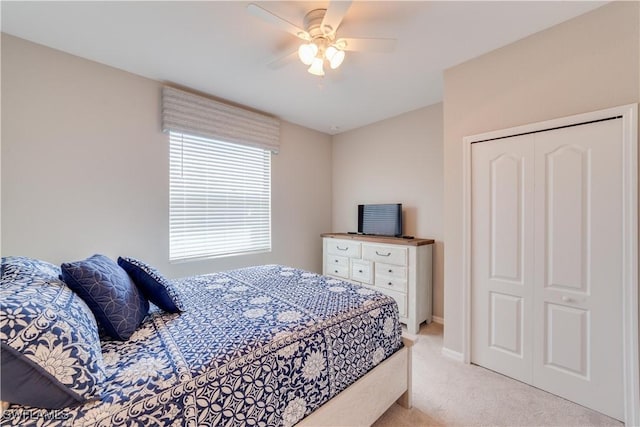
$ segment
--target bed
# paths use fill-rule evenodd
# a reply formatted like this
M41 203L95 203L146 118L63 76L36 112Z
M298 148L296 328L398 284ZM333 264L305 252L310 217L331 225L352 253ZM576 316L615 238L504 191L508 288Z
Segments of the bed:
M10 425L70 425L77 426L160 425L216 426L221 425L366 425L372 423L397 399L405 407L410 407L410 341L403 345L397 307L393 299L367 288L286 266L266 265L180 279L172 281L185 310L180 313L168 313L153 307L142 323L126 341L110 340L102 336L100 342L104 379L95 385L97 397L88 402L62 409L39 409L26 406L12 405L2 413L3 422ZM33 286L65 288L64 284L51 278L56 272L52 271L48 279ZM3 272L3 299L12 285ZM7 338L6 323L1 320L3 345Z

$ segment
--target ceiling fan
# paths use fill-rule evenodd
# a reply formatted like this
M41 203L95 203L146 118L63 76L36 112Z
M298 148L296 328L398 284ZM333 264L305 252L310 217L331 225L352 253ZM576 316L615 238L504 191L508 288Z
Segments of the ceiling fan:
M350 38L338 37L337 31L346 13L351 5L351 1L330 1L327 9L314 9L307 13L304 18L303 28L297 26L254 3L247 5L249 13L301 39L303 43L293 52L288 52L284 55L272 61L268 65L272 68L279 68L297 54L302 63L309 66L308 72L314 75L323 76L325 62L333 69L338 68L344 60L346 51L361 51L390 52L394 49L396 40L385 38Z

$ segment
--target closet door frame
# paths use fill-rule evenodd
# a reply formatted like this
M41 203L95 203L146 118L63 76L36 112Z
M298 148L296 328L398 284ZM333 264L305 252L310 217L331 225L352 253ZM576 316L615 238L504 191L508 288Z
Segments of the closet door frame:
M463 249L462 269L463 283L462 295L463 319L463 340L462 359L464 363L470 363L471 357L471 205L471 144L489 140L536 132L612 118L621 117L623 129L622 143L623 171L623 236L628 236L623 245L623 336L625 425L640 425L640 372L638 292L638 104L631 104L597 111L469 136L463 138Z

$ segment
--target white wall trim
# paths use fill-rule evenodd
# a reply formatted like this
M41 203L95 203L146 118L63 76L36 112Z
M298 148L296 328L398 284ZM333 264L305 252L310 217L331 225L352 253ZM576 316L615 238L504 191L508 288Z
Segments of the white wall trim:
M444 318L438 316L432 315L432 321L441 325L444 325Z
M463 342L462 348L463 362L469 364L471 361L471 274L471 173L471 145L472 137L464 137L462 151L463 159L462 163L463 183L462 195L463 197L462 210L463 208L462 217L463 221L462 228L462 279L463 283L462 292L462 305L463 321L462 326Z
M624 241L623 252L623 353L624 365L625 421L627 426L634 425L640 425L640 378L639 327L638 260L638 149L638 109L637 104L627 106L623 115L623 155L623 236L630 236Z
M471 357L471 238L471 143L483 140L509 136L619 116L623 118L623 236L629 236L623 243L623 334L625 425L640 425L640 371L638 295L638 213L637 209L638 197L638 107L636 103L602 110L470 136L463 138L462 160L463 172L463 204L462 279L463 337L462 354L443 348L443 354L455 359L457 353L465 363L470 363Z
M455 360L459 362L464 362L464 355L461 353L450 349L443 346L442 351L442 355L451 359Z

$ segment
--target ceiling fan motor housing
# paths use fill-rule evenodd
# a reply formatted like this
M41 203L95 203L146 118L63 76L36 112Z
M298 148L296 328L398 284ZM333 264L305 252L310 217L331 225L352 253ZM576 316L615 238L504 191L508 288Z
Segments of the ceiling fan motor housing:
M306 31L308 32L312 39L319 37L326 37L335 31L331 27L327 26L323 29L322 26L322 22L324 18L326 13L326 9L314 9L306 14L304 18L304 26Z

